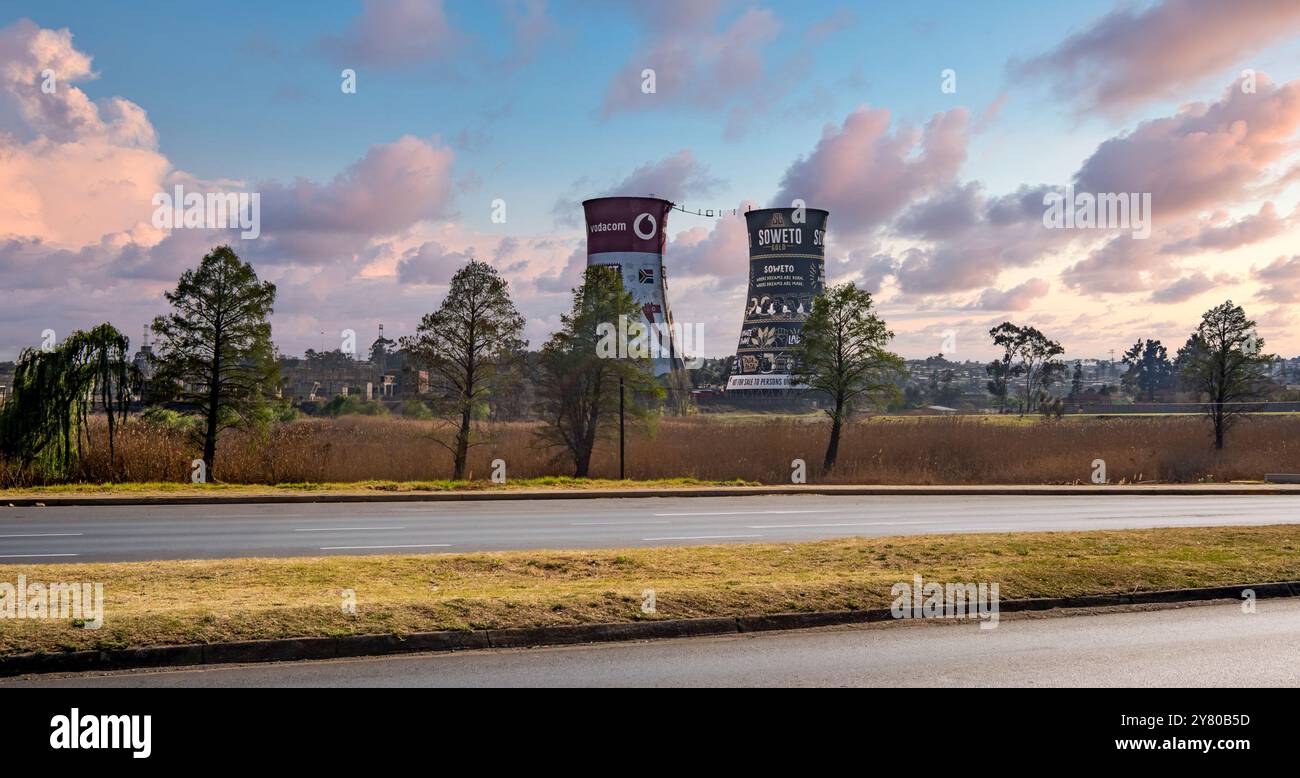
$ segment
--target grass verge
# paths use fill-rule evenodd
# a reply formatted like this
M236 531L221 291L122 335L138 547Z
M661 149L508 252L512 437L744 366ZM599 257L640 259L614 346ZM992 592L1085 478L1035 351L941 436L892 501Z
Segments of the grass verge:
M818 542L584 551L540 551L497 553L0 566L0 582L16 583L20 573L31 583L101 582L105 592L105 625L99 630L82 629L65 620L0 620L0 654L215 642L254 639L517 627L880 607L890 604L890 586L917 573L936 582L998 582L1003 599L1101 594L1300 579L1300 525L838 539ZM647 589L654 589L657 611L649 616L640 610ZM342 612L343 592L355 590L356 615Z

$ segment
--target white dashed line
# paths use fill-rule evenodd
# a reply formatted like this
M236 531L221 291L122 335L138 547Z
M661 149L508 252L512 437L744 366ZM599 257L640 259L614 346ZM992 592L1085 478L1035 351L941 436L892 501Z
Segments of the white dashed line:
M672 523L668 521L627 521L625 522L571 522L568 526L623 526L646 525L664 525Z
M659 513L653 514L658 517L703 516L746 515L760 515L767 514L786 515L836 512L837 509L819 509L817 510L783 510L743 511L697 512L669 513Z
M773 529L796 528L819 528L881 526L928 524L934 522L922 521L903 521L901 522L857 522L835 523L801 524L759 525L751 525L746 527L750 529Z
M302 528L294 529L295 532L320 532L343 531L359 531L382 530L401 530L407 528L402 526L395 527L354 527L332 528Z
M318 550L360 550L381 549L414 548L422 548L449 547L450 544L415 544L411 545L377 545L355 546L322 547Z

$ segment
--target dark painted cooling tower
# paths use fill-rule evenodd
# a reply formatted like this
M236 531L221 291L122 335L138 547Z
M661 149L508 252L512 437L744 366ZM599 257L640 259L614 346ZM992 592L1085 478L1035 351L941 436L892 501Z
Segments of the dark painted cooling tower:
M726 386L729 392L777 392L797 388L790 377L795 364L792 349L799 344L803 323L811 309L814 298L823 291L825 283L824 249L828 211L816 209L773 208L745 212L749 241L749 281L746 307L734 368Z

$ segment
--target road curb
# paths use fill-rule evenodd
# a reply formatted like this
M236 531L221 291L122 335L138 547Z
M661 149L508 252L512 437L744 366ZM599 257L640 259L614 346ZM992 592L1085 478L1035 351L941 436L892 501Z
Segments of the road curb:
M893 619L889 608L872 609L786 613L746 616L661 620L522 628L429 632L400 635L358 635L334 637L297 638L53 653L29 653L0 658L0 676L245 663L331 659L408 653L583 644L788 630L887 621ZM1300 580L1199 588L1053 598L1040 598L1000 601L998 611L1007 613L1142 604L1163 604L1239 598L1249 589L1259 598L1300 596Z
M912 485L902 486L880 485L777 485L750 487L646 488L636 489L455 491L439 492L407 492L244 495L109 496L25 497L6 498L0 493L0 506L21 507L282 504L337 503L429 502L635 498L660 497L720 497L798 495L803 494L831 496L1084 496L1111 495L1300 495L1300 484L1178 484L1136 485Z

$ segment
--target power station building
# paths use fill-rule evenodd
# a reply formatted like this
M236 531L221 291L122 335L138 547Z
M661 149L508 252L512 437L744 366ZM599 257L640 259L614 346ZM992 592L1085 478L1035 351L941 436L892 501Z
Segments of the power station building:
M741 396L781 395L798 388L792 377L795 366L794 350L799 345L803 322L811 311L813 301L825 288L825 240L828 211L806 208L771 208L745 212L749 246L749 280L746 306L733 370L727 385L728 393L737 392Z
M612 266L619 269L625 289L631 293L641 312L642 323L654 334L654 350L652 354L655 375L660 376L682 370L682 355L673 333L673 319L667 300L663 255L666 242L666 221L673 202L651 197L603 197L583 201L587 232L587 266Z

